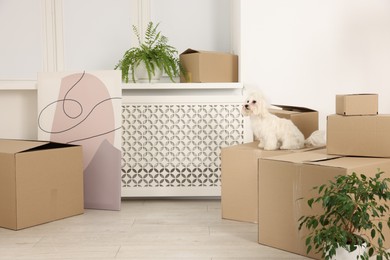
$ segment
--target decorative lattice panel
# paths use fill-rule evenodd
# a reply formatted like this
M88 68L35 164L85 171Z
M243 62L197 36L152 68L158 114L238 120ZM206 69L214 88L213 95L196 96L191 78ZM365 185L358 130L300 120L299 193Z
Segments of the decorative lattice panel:
M122 160L122 189L131 188L142 188L199 187L215 187L220 186L220 173L221 165L220 156L221 148L237 144L243 143L244 133L244 121L240 112L241 106L237 104L184 104L140 105L122 104L123 125L122 146L123 153Z

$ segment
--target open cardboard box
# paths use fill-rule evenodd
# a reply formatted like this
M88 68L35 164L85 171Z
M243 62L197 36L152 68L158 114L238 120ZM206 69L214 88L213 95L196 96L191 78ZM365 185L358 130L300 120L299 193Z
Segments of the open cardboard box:
M307 204L307 199L316 195L312 188L320 185L332 180L338 175L345 175L354 172L358 174L364 173L367 176L373 176L378 172L378 168L386 173L384 177L390 177L390 159L380 158L346 157L326 154L326 149L295 153L259 159L259 177L258 181L259 189L259 202L258 243L306 256L306 251L305 240L308 233L307 230L298 230L299 222L299 218L304 215L311 215L322 212L322 209L318 207L310 208ZM386 248L390 248L390 233L387 227L383 230L386 238ZM320 259L320 255L310 253L309 257Z
M298 128L302 133L304 135L305 139L309 137L314 131L318 130L318 111L309 108L303 107L292 106L284 105L271 105L278 108L271 108L270 111L273 114L281 118L285 118L291 120Z
M187 72L188 76L188 81L182 75L180 78L180 82L192 82L198 83L215 82L238 82L238 56L229 53L208 51L195 50L191 49L187 49L187 50L180 54L180 60L181 64Z
M0 139L0 227L17 230L83 213L84 212L83 191L83 171L82 148L81 146L49 142Z
M258 221L258 158L264 158L291 153L297 153L319 148L306 148L298 150L282 150L268 151L258 148L258 141L248 143L222 148L221 155L221 194L222 218L232 220L255 223L259 222Z

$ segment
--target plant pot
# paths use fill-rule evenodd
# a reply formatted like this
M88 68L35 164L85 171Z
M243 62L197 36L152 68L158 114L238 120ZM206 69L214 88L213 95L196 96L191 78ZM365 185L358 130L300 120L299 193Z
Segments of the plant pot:
M350 252L347 250L341 247L337 248L336 251L336 256L333 257L332 260L356 260L357 258L357 256L363 255L366 249L366 245L364 243L362 246L358 246L356 250L352 252Z
M144 62L141 62L135 69L134 71L135 75L135 79L137 83L154 83L159 82L162 75L162 70L156 66L155 67L154 75L152 72L150 80L149 79L148 73L145 65Z

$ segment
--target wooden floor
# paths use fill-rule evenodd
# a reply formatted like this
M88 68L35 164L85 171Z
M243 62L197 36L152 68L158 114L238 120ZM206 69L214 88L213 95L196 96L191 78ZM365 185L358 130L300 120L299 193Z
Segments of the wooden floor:
M221 219L221 211L220 200L190 200L178 199L156 200L148 199L146 200L123 200L121 211L86 210L84 214L18 231L14 231L0 228L0 259L103 259L186 259L206 260L259 259L309 259L296 255L257 244L257 225Z

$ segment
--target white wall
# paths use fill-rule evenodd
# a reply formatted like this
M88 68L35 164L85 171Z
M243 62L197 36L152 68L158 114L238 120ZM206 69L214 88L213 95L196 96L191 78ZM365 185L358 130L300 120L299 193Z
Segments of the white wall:
M43 69L43 45L41 25L41 16L42 16L40 0L19 0L17 1L0 1L0 32L1 36L0 45L0 79L12 79L16 78L29 79L36 79L36 71Z
M240 55L240 77L245 86L261 88L272 103L306 106L320 111L320 128L324 129L326 115L334 113L334 99L336 94L343 93L372 92L379 93L379 113L390 113L390 102L386 102L390 95L390 26L390 0L330 0L326 1L312 0L196 0L150 0L151 18L161 22L161 29L180 52L188 47L224 51L232 50ZM136 0L85 0L81 1L63 0L65 69L70 70L83 68L90 69L101 69L110 68L119 60L131 37L131 13L135 10L126 10ZM43 0L1 1L0 16L0 32L4 40L0 41L0 88L5 77L21 79L34 77L42 68L44 37L42 31L41 16ZM36 118L36 92L29 90L23 92L8 90L0 90L0 118L3 122L0 129L0 137L35 138L36 126L31 119ZM27 8L19 10L21 1Z
M163 0L150 0L150 17L153 22L160 22L160 28L162 32L169 40L169 44L176 47L180 53L189 48L201 50L205 50L227 52L231 52L231 0Z
M16 81L20 80L22 85L31 85L30 81L36 80L37 76L37 72L43 70L43 51L44 47L43 34L41 22L42 12L41 0L32 0L4 1L0 1L0 33L1 37L0 44L0 138L18 138L35 139L37 134L36 121L37 114L36 109L36 91L32 90L24 91L14 90L13 87Z
M161 23L161 31L170 39L169 43L177 48L179 53L189 47L198 49L224 51L230 51L230 16L231 12L230 8L231 0L166 0L162 1L150 0L85 0L81 1L71 0L1 0L0 5L0 33L2 37L0 44L0 117L0 138L25 138L32 139L36 138L37 130L36 120L37 116L36 105L37 92L34 88L37 72L64 70L70 71L79 70L92 70L113 69L115 65L121 58L124 52L136 42L132 30L132 24L140 25L150 18ZM27 78L28 89L24 91Z
M271 103L304 106L316 109L320 112L320 129L326 129L326 115L334 113L335 99L336 94L367 92L374 93L379 93L379 113L390 113L390 72L390 0L330 0L326 1L306 0L243 0L240 7L241 27L240 51L241 67L241 80L245 86L260 88L268 98Z
M63 0L63 27L64 49L64 66L65 70L99 70L112 69L122 57L125 51L131 47L130 45L132 34L132 0L117 0L113 1L107 0Z
M35 90L0 90L0 138L8 138L37 139L37 122L36 124L37 116L37 96Z

